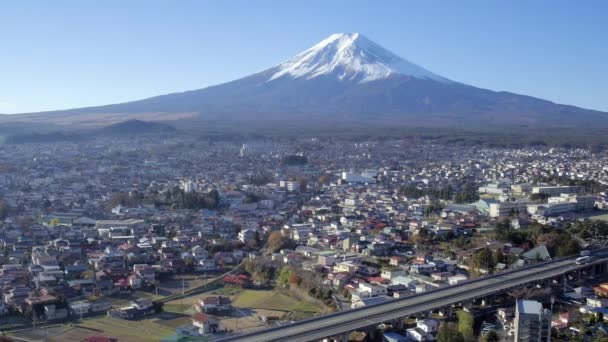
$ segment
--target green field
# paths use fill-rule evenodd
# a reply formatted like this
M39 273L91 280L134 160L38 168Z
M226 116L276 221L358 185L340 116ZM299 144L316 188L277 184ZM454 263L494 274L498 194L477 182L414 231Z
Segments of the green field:
M322 312L322 309L312 304L308 303L274 290L244 290L236 295L233 300L233 306L244 308L274 310L292 312L298 312L314 314Z
M107 335L118 338L119 341L159 341L163 338L174 334L174 330L168 327L149 320L130 321L105 316L92 319L87 319L77 325L85 328L98 330L106 333Z
M608 222L608 214L602 214L604 215L599 215L587 217L590 219L593 220L603 221Z

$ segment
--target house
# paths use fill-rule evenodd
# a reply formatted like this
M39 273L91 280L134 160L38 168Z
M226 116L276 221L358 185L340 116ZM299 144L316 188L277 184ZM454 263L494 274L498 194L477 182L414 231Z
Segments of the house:
M408 276L397 276L391 280L393 285L403 285L407 287L409 289L415 289L415 286L419 283L418 280Z
M80 277L82 273L83 273L89 270L89 266L82 264L78 264L80 265L67 265L64 267L64 271L66 278L70 279L74 279Z
M385 295L387 294L387 290L386 286L376 285L363 283L359 283L359 288L357 289L361 292L365 292L368 293L370 297L378 296L381 295Z
M464 275L460 274L455 275L451 276L447 278L449 285L456 285L467 281L468 279L468 277Z
M427 284L423 283L418 283L415 288L415 292L419 294L419 293L423 293L431 289L431 286Z
M91 303L91 311L94 312L102 312L106 311L110 309L112 305L110 301L100 300L98 300Z
M586 301L587 306L592 307L608 307L608 299L604 298L587 298Z
M416 323L416 327L414 328L407 329L408 336L411 340L420 342L425 341L432 341L436 340L439 325L439 321L435 319L425 319L423 320L418 320Z
M124 319L132 319L153 313L155 311L153 302L151 300L143 298L139 298L131 302L130 306L109 310L108 313L111 317L114 317Z
M61 320L67 318L68 312L67 308L59 308L54 304L46 304L48 305L44 305L44 314L47 321L56 320Z
M353 274L357 270L358 266L352 262L348 261L338 262L334 267L334 272L340 273L345 272L343 273Z
M383 335L383 342L409 342L409 338L400 334L393 332L384 332Z
M246 230L241 230L238 234L238 239L243 243L247 243L247 242L255 240L255 239L257 235L256 231L249 229L244 229Z
M248 287L251 283L250 277L246 275L240 274L242 275L228 275L224 276L223 280L225 284L242 288Z
M151 266L146 264L137 264L133 266L135 273L135 274L141 278L146 282L150 283L155 281L156 270Z
M551 327L560 330L567 328L569 324L569 312L564 312L559 314L558 318L552 321L551 323Z
M96 283L94 279L80 279L78 280L72 280L68 281L68 286L72 289L78 293L83 294L90 294L94 293L97 289L97 287Z
M134 274L132 275L131 275L127 278L129 286L133 289L138 289L142 287L144 283L144 282L142 278Z
M218 269L215 259L203 259L199 260L198 264L197 269L201 271L214 271Z
M540 261L544 261L551 260L551 257L545 245L540 245L522 254L522 256L525 260L529 262Z
M217 296L212 296L206 298L200 299L196 305L195 303L195 310L199 312L209 313L216 312L228 312L232 310L231 300L227 297Z
M331 266L335 265L335 253L329 254L322 254L318 255L317 263L320 265L325 266Z
M77 315L84 315L88 314L91 310L91 303L87 301L76 301L78 302L74 302L69 305L70 311L72 314Z
M333 287L338 288L340 288L344 286L350 280L352 276L350 274L346 273L330 273L327 278L331 283Z
M199 329L199 335L205 335L217 332L218 328L218 324L216 320L204 313L199 312L191 316L192 324Z
M608 297L608 283L603 283L593 287L593 290L597 296L604 297Z
M353 296L353 301L352 299L351 306L352 308L356 308L374 305L384 303L390 301L392 298L388 296L366 297L361 298Z
M404 276L406 275L406 271L403 269L386 269L381 271L381 276L382 278L390 280L396 277L400 276Z

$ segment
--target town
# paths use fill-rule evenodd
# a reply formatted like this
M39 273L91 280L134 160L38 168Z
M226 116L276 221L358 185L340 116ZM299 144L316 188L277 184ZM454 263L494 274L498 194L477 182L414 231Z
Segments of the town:
M608 153L581 148L538 146L512 148L439 143L422 139L322 138L214 140L183 136L98 138L77 142L0 144L0 284L0 329L6 338L21 341L113 341L225 339L338 312L345 312L408 298L556 260L575 258L578 266L593 262L596 254L608 245ZM342 336L343 341L608 341L608 279L599 272L586 271L565 275L562 282L530 284L494 295L492 300L478 300L357 330Z

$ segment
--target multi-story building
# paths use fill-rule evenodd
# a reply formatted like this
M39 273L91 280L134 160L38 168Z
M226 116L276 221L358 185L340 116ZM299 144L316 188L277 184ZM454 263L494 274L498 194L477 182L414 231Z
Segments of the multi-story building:
M519 299L516 304L515 321L514 320L515 332L515 342L547 342L551 340L551 310L544 309L541 303L536 301Z
M532 188L532 194L558 195L564 193L577 193L581 191L581 187L579 186L537 186Z
M489 215L492 217L508 216L514 213L523 212L527 212L527 205L531 202L527 201L504 201L506 202L489 203Z
M186 193L191 193L197 190L197 186L196 185L193 181L189 180L184 180L180 182L180 188Z

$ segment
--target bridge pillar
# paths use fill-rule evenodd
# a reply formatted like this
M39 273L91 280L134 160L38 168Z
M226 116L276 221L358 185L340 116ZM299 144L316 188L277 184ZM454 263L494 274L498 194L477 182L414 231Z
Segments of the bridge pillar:
M590 268L589 272L588 273L590 277L595 277L596 273L596 267L597 267L596 265L592 265Z
M481 301L481 306L485 306L483 307L490 305L491 300L488 296L488 298L483 298Z
M439 310L439 313L443 318L444 316L447 320L451 319L452 315L452 306L449 306L442 308Z
M567 282L567 278L566 274L562 274L560 278L561 284L560 283L562 291L562 292L566 293Z

